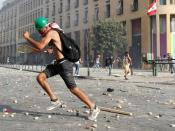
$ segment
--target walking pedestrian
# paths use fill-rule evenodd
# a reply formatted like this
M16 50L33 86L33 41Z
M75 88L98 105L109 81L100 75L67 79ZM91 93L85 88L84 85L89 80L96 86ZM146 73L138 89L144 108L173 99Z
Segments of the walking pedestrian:
M129 52L126 51L124 55L123 61L124 75L125 80L128 80L127 75L128 77L128 75L131 71L130 72L131 58L129 55Z
M100 68L100 58L101 56L99 54L96 56L95 63L94 67L96 68Z
M82 61L80 57L79 61L78 61L74 63L75 65L75 76L79 76L79 72L80 64L82 64Z
M111 56L106 58L106 66L108 67L109 71L109 76L111 76L111 74L114 62L115 62L115 60L112 55Z
M62 31L56 23L52 24L47 21L49 20L43 17L39 17L35 19L35 27L42 36L42 37L41 41L37 41L30 37L29 33L28 32L24 32L23 36L31 45L40 50L44 49L49 43L51 47L52 45L53 53L55 58L55 62L52 64L47 65L44 71L40 72L38 76L37 75L37 80L40 85L46 92L50 98L51 102L51 106L48 107L47 110L52 110L61 105L61 103L59 99L54 93L51 87L47 81L47 79L58 74L61 76L69 90L83 102L85 103L90 110L90 113L88 117L89 120L95 120L99 114L100 110L96 105L95 103L91 101L88 97L82 90L78 88L75 82L73 75L73 63L72 63L66 59L62 53L63 50L61 41L59 33L55 30L52 28L56 28Z

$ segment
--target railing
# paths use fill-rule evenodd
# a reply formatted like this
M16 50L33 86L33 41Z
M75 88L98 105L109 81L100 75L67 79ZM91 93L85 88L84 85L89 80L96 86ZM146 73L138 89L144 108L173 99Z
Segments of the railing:
M158 69L157 65L162 65L160 64L164 65L166 64L170 65L169 69L170 67L170 72L173 73L175 72L175 66L174 68L175 60L175 59L162 59L164 60L158 59L154 59L156 60L145 60L144 62L147 64L151 64L152 66L152 70L153 76L157 76L158 74Z
M0 67L3 67L15 69L27 71L40 72L44 69L45 69L45 66L43 65L25 65L11 64L2 64L1 62Z

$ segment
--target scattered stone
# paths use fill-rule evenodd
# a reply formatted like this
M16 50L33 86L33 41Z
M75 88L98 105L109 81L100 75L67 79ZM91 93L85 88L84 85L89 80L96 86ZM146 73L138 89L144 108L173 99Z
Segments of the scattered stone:
M123 107L119 104L118 104L112 108L116 109L121 109Z
M149 100L145 100L149 103L151 101Z
M14 114L11 114L10 117L14 118Z
M146 113L151 116L154 114L151 112Z
M107 92L113 92L115 90L111 88L109 88L108 87Z
M123 104L125 102L122 100L117 100L118 103Z
M1 116L5 118L7 116L4 114Z
M78 126L82 126L83 125L79 123Z
M68 107L66 106L68 105L63 104L59 107L64 108Z
M104 126L108 129L112 128L110 126L106 125Z
M161 118L159 117L161 116L157 115L153 118Z
M13 103L17 104L19 102L17 100L13 100Z
M175 127L175 124L171 124L168 126L172 127Z
M109 93L105 92L101 95L109 95L107 94Z
M85 114L89 114L91 112L89 110L85 110L84 112Z
M111 96L113 95L109 94L106 96L113 97Z
M97 128L97 124L94 124L90 127Z
M23 113L27 116L30 114L27 112Z
M50 115L48 115L49 120L51 118L53 117Z
M8 112L4 112L4 115L8 115L9 113Z
M68 108L67 112L71 113L75 112L73 110L69 109Z
M108 120L106 122L110 123L112 121Z
M40 118L36 116L35 118L34 116L34 120L38 120Z
M115 114L117 115L115 116L117 119L118 121L120 117L119 114Z
M25 96L25 98L28 98L30 96Z

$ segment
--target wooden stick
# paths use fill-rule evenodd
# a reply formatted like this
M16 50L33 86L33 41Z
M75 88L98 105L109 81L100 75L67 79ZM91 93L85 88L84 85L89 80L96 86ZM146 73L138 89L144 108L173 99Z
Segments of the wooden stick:
M132 116L133 114L129 112L126 112L114 109L103 107L97 106L99 107L101 111L111 112L112 113L116 113L124 115Z

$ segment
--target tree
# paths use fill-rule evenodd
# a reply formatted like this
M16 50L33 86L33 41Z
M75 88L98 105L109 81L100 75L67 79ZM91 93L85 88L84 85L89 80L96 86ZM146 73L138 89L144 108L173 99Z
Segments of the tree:
M127 45L126 33L126 29L125 28L121 22L117 22L116 20L109 20L105 21L99 21L97 24L96 22L92 28L92 32L89 36L89 43L94 51L99 52L104 52L106 50L112 54L113 54L114 51L118 51L116 52L121 55L125 50Z

